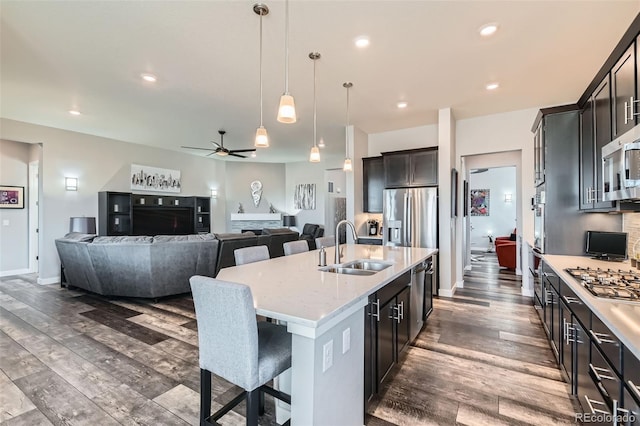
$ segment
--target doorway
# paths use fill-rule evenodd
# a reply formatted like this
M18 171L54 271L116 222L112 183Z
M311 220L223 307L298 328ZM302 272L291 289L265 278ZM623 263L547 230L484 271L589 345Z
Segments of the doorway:
M29 273L39 273L39 169L40 165L39 161L31 161L29 164L28 189L28 203L29 215L28 219L29 223Z
M522 176L522 150L515 150L496 153L466 156L462 156L462 169L465 182L465 194L467 207L462 225L462 257L464 264L462 269L470 270L474 261L482 258L487 252L495 254L495 237L510 236L514 229L524 227L518 225L523 223ZM520 229L516 238L516 262L515 273L521 276L522 266L522 237L522 229ZM471 199L473 194L475 198Z

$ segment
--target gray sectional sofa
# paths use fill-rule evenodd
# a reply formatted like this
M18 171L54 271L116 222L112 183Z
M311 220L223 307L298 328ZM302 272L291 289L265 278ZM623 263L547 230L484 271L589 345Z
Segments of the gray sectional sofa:
M92 234L70 233L55 241L62 268L63 284L107 296L154 298L190 292L189 278L194 275L215 277L221 268L235 265L233 251L238 248L256 245L268 245L272 258L283 255L282 243L297 240L299 233L285 229L270 230L258 237L252 233L238 234L206 234L163 236L115 236L99 237Z
M71 233L55 241L67 285L85 289L102 295L134 297L155 298L183 293L190 291L189 278L194 275L214 276L219 242L212 234L169 236L134 236L100 237L84 234Z

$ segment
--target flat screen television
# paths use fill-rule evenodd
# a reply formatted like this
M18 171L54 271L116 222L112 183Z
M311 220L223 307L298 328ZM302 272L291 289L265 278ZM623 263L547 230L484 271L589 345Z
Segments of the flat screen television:
M628 234L623 232L587 231L586 240L586 253L593 256L594 258L606 260L623 260L627 258L627 244Z
M133 224L132 235L146 235L150 236L159 235L184 235L194 233L193 213L193 209L189 208L178 208L164 207L160 208L148 207L133 208Z

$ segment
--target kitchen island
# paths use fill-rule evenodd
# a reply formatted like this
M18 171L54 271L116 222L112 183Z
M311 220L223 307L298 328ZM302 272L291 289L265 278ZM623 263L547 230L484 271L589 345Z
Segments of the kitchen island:
M343 246L343 262L359 259L371 259L390 263L390 267L371 275L346 275L318 270L318 250L224 269L217 275L218 279L246 284L251 288L257 314L286 322L288 331L292 333L291 406L291 424L313 425L363 425L364 375L364 308L368 303L369 296L421 262L437 253L436 249L348 244ZM328 264L334 257L334 248L327 248Z

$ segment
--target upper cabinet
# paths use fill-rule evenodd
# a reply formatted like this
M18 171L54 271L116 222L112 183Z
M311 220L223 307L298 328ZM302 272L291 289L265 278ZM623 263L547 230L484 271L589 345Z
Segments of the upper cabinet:
M615 202L609 202L603 201L603 181L602 158L601 154L602 148L612 140L611 93L611 85L609 81L609 75L607 75L590 97L581 112L580 159L580 208L584 210L599 209L611 209L615 207Z
M637 103L635 75L636 60L635 47L635 43L632 43L612 69L611 72L613 107L613 137L614 139L623 134L634 126L636 121L635 117L635 113L638 109Z
M433 148L383 153L384 179L386 188L410 187L421 186L434 186L438 184L438 153L437 146Z
M385 187L384 176L384 168L383 157L377 157L363 158L363 211L370 213L382 213L383 209L383 191Z

